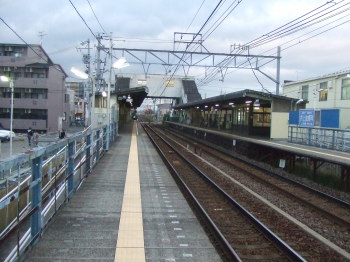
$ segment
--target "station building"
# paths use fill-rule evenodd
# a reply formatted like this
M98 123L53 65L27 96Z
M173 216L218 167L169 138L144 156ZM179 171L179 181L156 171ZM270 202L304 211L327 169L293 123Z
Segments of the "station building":
M289 112L296 108L303 108L304 104L301 103L297 104L298 99L262 92L247 89L240 91L213 97L188 103L174 106L171 121L178 121L183 123L205 128L215 129L236 134L247 136L254 136L268 138L288 138L288 128Z

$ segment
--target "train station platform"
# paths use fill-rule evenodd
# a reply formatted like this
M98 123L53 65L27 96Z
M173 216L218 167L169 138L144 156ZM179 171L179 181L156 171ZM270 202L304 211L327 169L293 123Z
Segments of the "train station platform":
M262 138L254 136L244 136L231 133L221 130L205 128L190 125L181 123L171 122L167 121L166 123L171 126L175 127L182 130L187 129L192 131L192 134L196 131L197 136L199 136L199 132L204 133L206 137L210 134L223 137L229 139L232 141L239 142L239 141L262 146L277 150L289 152L297 155L309 157L336 164L350 166L350 153L328 149L294 143L289 142L284 139L270 139Z
M117 140L99 162L95 168L69 202L65 205L52 220L40 240L32 249L28 251L23 261L37 262L68 261L126 261L130 262L137 261L221 261L220 258L160 157L144 132L136 126L136 122L125 125Z

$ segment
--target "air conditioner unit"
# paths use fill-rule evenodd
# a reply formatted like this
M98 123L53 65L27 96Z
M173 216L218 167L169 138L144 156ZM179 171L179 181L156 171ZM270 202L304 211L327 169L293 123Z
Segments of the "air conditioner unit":
M11 46L7 46L3 49L6 51L13 51L13 48Z
M3 71L4 69L4 72L8 72L11 71L11 67L4 67Z

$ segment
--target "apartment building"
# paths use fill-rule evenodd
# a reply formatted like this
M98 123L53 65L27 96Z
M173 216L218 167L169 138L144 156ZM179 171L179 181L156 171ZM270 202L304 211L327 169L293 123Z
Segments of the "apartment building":
M23 132L30 127L34 130L42 132L55 132L62 128L67 128L69 125L69 95L67 94L64 82L67 75L61 66L54 63L40 45L8 44L0 43L0 75L9 77L14 83L13 120L13 129L17 132ZM9 129L10 127L11 89L8 82L0 82L0 122L4 128Z
M298 103L305 103L305 109L302 113L311 114L311 126L319 127L349 129L350 127L350 120L349 116L350 112L350 70L345 71L337 72L322 76L303 80L295 81L285 82L283 86L283 95L299 99ZM300 123L297 118L294 123ZM296 105L294 109L297 109L298 105Z

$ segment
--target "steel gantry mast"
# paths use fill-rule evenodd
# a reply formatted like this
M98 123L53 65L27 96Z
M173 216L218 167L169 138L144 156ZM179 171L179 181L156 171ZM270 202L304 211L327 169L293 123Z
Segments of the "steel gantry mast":
M185 76L188 76L190 68L195 67L200 67L208 69L216 69L220 72L222 80L224 79L227 73L228 69L246 69L255 70L263 75L275 83L276 83L276 87L279 86L280 62L281 57L279 51L276 56L272 55L258 55L250 54L249 50L249 46L243 46L237 45L230 53L210 52L204 47L200 40L196 43L197 47L189 48L187 46L186 50L176 50L175 45L183 44L189 46L189 40L179 40L177 35L184 36L192 35L189 33L180 33L176 32L174 36L173 50L149 49L123 48L113 47L113 50L120 54L123 57L127 57L128 62L131 64L138 64L142 66L145 75L148 75L151 66L162 66L164 69L164 74L167 75L174 72L171 71L176 67L177 68L181 67ZM263 66L274 61L277 60L276 67L277 67L276 76L272 76L262 70ZM192 37L196 37L194 33ZM200 51L195 50L200 49Z

